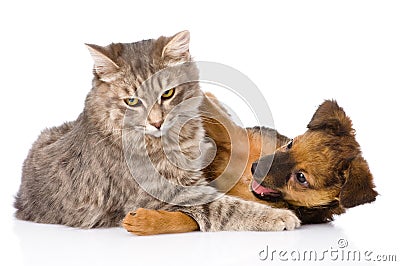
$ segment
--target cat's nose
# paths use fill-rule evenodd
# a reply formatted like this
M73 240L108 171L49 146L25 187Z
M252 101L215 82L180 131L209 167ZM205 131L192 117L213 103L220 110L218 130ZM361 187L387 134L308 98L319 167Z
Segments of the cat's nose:
M162 125L163 121L156 121L158 122L154 122L150 123L151 125L158 129L160 129Z

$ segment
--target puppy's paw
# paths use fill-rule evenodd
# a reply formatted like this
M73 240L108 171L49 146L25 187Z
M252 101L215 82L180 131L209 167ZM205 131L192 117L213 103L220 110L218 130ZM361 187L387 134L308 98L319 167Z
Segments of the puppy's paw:
M140 236L149 235L160 234L161 229L158 223L159 219L160 219L160 215L158 211L140 208L135 211L136 212L131 212L126 215L122 222L122 225L127 231Z
M264 223L263 230L271 231L275 231L292 230L300 226L300 221L295 214L291 211L290 210L278 209L271 208L268 212L267 215L263 216L261 220Z

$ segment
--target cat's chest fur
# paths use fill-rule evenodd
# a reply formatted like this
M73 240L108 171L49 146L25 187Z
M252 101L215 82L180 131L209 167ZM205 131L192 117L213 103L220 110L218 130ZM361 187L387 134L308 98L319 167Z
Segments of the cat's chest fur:
M137 139L133 140L116 136L109 137L94 133L85 126L87 122L78 120L74 124L73 128L56 141L58 142L49 149L55 149L54 154L65 154L59 157L59 175L68 186L65 190L74 195L74 201L68 203L73 209L88 208L105 213L118 211L122 209L125 213L134 207L148 206L151 201L156 205L160 203L157 199L149 195L143 188L142 180L156 186L159 186L159 178L164 178L174 184L186 186L205 183L201 170L195 168L194 159L202 160L199 148L199 143L204 133L200 130L190 138L182 139L176 145L167 137L163 138L146 137L138 144ZM155 169L145 169L146 162L151 162L150 166ZM85 136L84 141L75 144L74 139L81 139Z
M172 133L159 138L155 138L150 136L144 136L144 140L140 141L141 145L131 144L133 148L129 148L130 144L126 144L123 152L125 159L125 165L130 169L130 177L136 178L136 175L148 175L151 182L157 182L157 178L163 178L175 184L185 186L192 186L196 184L204 184L204 179L201 171L204 160L205 151L208 147L201 145L204 137L204 131L200 122L196 121L198 130L189 137L176 136ZM186 125L181 128L180 133L185 134L185 130L194 125ZM144 165L154 168L145 170ZM141 171L133 171L137 169L141 169Z

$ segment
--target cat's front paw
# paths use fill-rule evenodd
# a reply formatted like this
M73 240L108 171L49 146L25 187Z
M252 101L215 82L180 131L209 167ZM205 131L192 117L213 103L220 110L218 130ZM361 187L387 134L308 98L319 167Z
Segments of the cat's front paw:
M261 222L263 223L262 228L263 226L263 230L270 231L275 231L292 230L300 226L300 221L297 217L293 212L289 210L277 209L271 208L266 215L262 217Z

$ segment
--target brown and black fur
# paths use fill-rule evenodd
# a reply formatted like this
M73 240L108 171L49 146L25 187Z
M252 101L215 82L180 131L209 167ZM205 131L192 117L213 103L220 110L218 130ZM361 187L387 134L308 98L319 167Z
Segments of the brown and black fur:
M274 154L263 157L253 165L253 177L264 187L273 189L280 193L278 200L285 201L288 208L294 210L303 223L320 223L332 221L334 215L343 214L346 209L362 204L371 202L375 200L377 193L374 189L373 178L366 161L362 156L360 146L355 138L355 133L350 119L335 101L325 101L318 109L308 125L308 129L304 134L297 137L288 145L283 146ZM296 177L300 173L304 175L306 182L301 184Z

